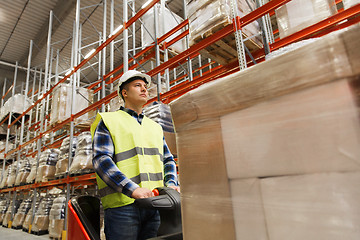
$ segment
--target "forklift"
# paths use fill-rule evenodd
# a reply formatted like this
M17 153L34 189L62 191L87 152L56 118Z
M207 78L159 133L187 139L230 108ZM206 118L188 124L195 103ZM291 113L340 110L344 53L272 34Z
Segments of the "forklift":
M155 196L150 198L136 199L134 203L138 208L156 209L160 212L161 223L158 232L157 237L148 240L183 240L182 231L181 213L180 194L176 190L166 187L161 187L153 190ZM100 200L98 197L90 196L78 196L69 200L68 205L68 240L100 240Z

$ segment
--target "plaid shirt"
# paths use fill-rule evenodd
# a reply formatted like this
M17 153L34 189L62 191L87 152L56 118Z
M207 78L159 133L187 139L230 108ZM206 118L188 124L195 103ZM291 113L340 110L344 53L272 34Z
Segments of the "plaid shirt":
M139 187L139 185L135 183L124 175L115 164L114 159L115 151L114 144L109 131L101 119L94 133L93 143L93 165L96 172L99 176L109 187L130 197L135 189ZM164 180L165 186L178 186L176 166L173 156L170 152L165 140L163 145L164 151L163 159L164 167ZM133 116L141 125L144 115L142 114L138 115L135 111L122 107L119 109Z

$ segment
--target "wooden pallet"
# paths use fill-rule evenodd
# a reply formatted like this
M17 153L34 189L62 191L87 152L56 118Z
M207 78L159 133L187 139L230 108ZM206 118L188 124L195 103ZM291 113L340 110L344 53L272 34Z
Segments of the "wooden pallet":
M75 128L77 128L83 130L88 130L90 128L91 124L92 123L83 123L77 124L75 121ZM62 121L58 121L56 122L51 124L52 127L55 127L59 125ZM63 127L68 130L70 129L70 123L68 123L63 126Z
M200 54L213 60L217 62L222 65L225 65L236 60L237 60L238 56L236 44L235 35L231 34L224 38L212 44L204 49L200 50ZM226 22L221 24L220 24L202 34L202 36L196 38L193 42L197 43L215 33L231 23ZM245 46L252 52L263 47L261 42L257 41L258 40L252 38L244 42ZM242 33L243 39L248 37L243 31Z

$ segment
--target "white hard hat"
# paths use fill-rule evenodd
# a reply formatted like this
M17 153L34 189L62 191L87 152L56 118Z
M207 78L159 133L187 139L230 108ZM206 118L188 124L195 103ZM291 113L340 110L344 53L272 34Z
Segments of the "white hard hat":
M120 78L116 89L119 96L121 98L120 88L123 83L134 77L138 77L142 79L145 79L145 81L147 88L149 88L151 84L151 77L148 75L144 73L142 73L136 70L129 70L123 74Z

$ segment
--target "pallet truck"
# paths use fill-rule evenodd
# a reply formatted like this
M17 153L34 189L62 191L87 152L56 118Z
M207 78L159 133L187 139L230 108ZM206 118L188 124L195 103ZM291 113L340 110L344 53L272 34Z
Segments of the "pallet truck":
M154 189L155 197L140 199L135 200L134 204L140 208L146 208L159 210L161 222L158 232L158 236L148 240L182 240L181 206L180 203L180 194L174 189L166 187ZM68 240L100 240L100 199L93 196L78 196L69 200L68 205Z

